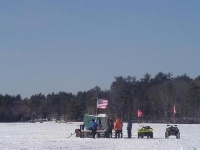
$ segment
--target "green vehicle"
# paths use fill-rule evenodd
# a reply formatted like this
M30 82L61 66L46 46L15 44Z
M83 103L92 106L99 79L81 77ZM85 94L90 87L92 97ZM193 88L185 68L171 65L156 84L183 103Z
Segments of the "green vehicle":
M143 138L145 136L148 138L153 138L153 129L149 126L143 126L142 128L138 129L138 138Z

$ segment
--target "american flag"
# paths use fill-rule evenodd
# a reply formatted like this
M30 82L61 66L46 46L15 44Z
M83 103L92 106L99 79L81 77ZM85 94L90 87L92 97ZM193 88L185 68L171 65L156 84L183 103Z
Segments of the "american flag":
M102 99L97 99L97 108L104 109L106 108L108 104L108 100Z

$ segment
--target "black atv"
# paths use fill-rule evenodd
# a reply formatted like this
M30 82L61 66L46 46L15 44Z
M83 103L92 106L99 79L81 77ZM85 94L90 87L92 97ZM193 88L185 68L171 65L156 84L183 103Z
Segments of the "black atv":
M169 127L166 128L165 137L166 139L170 138L168 137L172 135L177 137L176 138L176 139L180 139L180 133L178 128L177 125L166 125Z
M144 138L142 137L147 136L147 138L153 138L153 129L149 126L145 126L139 129L138 130L138 138Z

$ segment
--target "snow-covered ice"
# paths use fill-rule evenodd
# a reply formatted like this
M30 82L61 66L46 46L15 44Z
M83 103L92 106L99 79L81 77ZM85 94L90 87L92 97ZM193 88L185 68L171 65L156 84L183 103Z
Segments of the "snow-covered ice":
M169 139L165 139L164 132L165 134L166 124L140 124L134 123L133 125L132 136L131 140L127 138L126 123L123 124L123 131L124 133L123 138L119 139L111 138L98 138L94 139L88 138L79 138L75 136L75 134L70 137L71 133L75 133L75 129L79 128L80 122L63 123L47 122L42 123L0 123L0 150L58 150L77 150L81 149L88 150L92 149L105 150L161 150L200 150L200 124L182 124L178 125L181 135L181 139L176 139L175 136L170 136ZM146 137L143 139L137 139L137 129L142 125L149 125L153 128L154 132L154 139L147 139Z

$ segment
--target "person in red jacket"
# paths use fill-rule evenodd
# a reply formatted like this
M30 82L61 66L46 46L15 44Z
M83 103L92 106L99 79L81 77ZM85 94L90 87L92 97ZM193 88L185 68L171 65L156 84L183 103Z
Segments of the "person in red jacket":
M122 131L122 124L119 118L116 118L116 120L114 124L115 136L115 138L120 138L120 135Z

